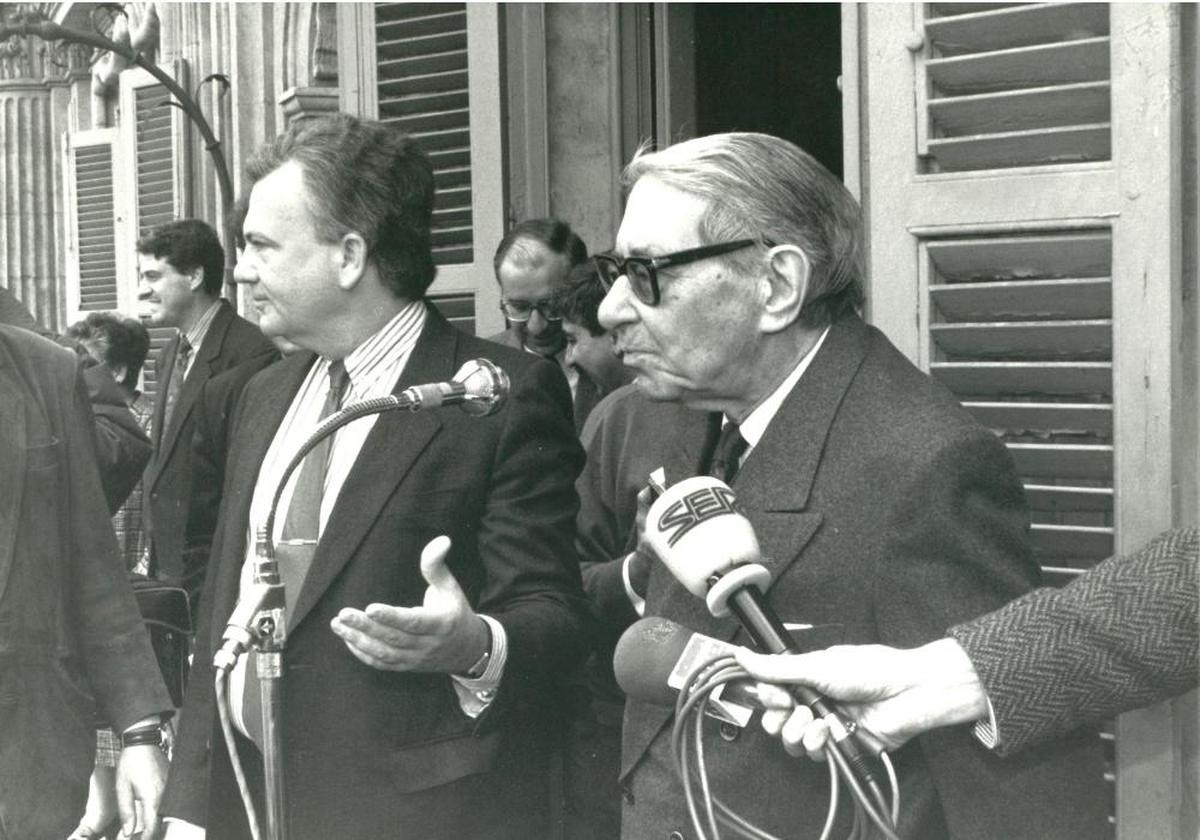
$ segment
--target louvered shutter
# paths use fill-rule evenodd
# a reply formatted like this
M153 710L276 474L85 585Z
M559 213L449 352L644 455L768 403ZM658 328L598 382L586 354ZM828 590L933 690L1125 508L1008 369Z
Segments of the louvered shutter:
M1170 232L1178 226L1178 7L1167 4L865 4L846 11L847 29L858 33L862 119L860 159L869 241L868 317L1006 442L1031 503L1031 543L1051 582L1060 583L1110 554L1134 550L1172 524L1173 376L1177 376L1179 265ZM1172 727L1162 709L1121 717L1107 747L1115 781L1117 837L1174 836L1160 799L1172 790L1175 755L1161 736Z
M935 238L924 245L930 302L931 373L959 396L969 410L1004 439L1024 482L1032 513L1032 540L1036 558L1058 580L1113 554L1112 336L1111 235L1107 229L1026 234Z
M127 309L133 301L127 260L122 258L117 244L121 221L117 216L114 195L115 170L113 145L117 133L112 128L67 134L66 140L65 193L69 229L67 259L68 321L73 322L88 312Z
M475 334L476 330L474 294L469 293L445 294L430 295L430 300L450 323L469 334Z
M923 43L925 59L917 67L919 150L928 171L956 171L1054 163L1109 160L1111 153L1111 120L1109 20L1107 4L991 4L931 3L926 6Z
M137 239L164 223L188 216L189 178L189 127L185 116L178 108L168 104L172 100L165 86L144 70L127 70L121 77L122 149L128 155L124 188L124 198L131 210L133 232L129 246L131 253ZM156 358L159 351L174 335L173 328L150 328L151 351L143 373L143 390L152 396L157 390ZM173 69L175 79L187 90L188 84L186 65L177 61ZM136 283L136 261L133 268Z
M467 12L465 3L430 4L408 3L376 4L376 51L378 62L379 120L395 125L414 137L432 159L437 189L433 227L435 261L438 265L471 263L473 254L470 141L470 99L468 79Z
M380 119L409 133L431 158L437 187L432 234L438 277L430 291L431 297L448 303L462 316L460 324L473 325L485 334L503 329L498 290L491 270L491 256L503 233L503 181L501 147L498 10L491 4L382 3L371 6L339 6L339 31L352 34L355 50L375 60L356 60L342 54L340 72L351 81L342 90L357 92L342 101L348 110Z

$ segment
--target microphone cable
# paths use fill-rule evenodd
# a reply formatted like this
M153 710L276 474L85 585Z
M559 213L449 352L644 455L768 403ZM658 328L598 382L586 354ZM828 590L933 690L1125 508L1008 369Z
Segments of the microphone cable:
M672 734L672 750L691 820L699 840L721 840L720 824L727 826L739 836L753 840L781 840L734 811L712 792L705 761L703 731L704 711L712 693L722 685L735 680L752 679L731 654L721 654L701 662L688 674L677 697ZM836 744L830 739L824 748L829 772L830 796L826 819L818 840L829 840L837 813L840 796L839 777L847 783L854 808L852 826L846 840L870 840L873 828L887 840L899 840L895 827L898 821L900 796L897 778L889 756L882 750L878 755L887 773L891 795L889 803L876 783L865 791Z
M258 822L256 807L254 803L240 758L236 742L230 714L229 701L226 689L229 673L228 669L216 668L215 689L218 714L221 728L249 825L252 840L261 840L261 834Z

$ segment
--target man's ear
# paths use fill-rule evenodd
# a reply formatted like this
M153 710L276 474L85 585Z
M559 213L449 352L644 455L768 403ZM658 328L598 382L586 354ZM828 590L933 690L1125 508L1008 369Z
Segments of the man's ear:
M198 292L203 288L204 278L204 271L203 267L197 267L191 271L188 275L189 290L193 292Z
M110 366L106 364L115 382L121 384L125 380L128 370L128 365Z
M337 255L338 267L338 286L345 291L349 291L355 288L365 274L368 262L368 248L364 238L356 232L346 233L342 238Z
M807 295L811 272L811 263L806 253L796 245L773 246L768 252L766 260L766 272L763 279L765 299L762 308L761 324L765 332L777 332L794 323L799 317Z

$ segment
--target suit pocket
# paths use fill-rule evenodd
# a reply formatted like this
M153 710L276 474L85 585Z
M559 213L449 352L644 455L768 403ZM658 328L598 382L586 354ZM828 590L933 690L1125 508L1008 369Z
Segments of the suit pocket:
M501 732L492 732L478 737L471 735L445 740L416 744L397 749L388 757L396 791L407 794L432 788L469 776L489 772L495 765L501 746Z

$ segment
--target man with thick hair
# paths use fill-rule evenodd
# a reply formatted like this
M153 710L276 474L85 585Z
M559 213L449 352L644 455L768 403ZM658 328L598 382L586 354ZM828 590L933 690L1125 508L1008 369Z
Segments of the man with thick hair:
M154 452L143 479L151 572L160 578L180 583L193 592L200 587L204 571L203 559L188 551L187 529L191 500L191 448L196 400L208 378L243 364L262 367L278 358L276 350L255 325L237 315L230 303L221 297L225 253L213 227L198 219L181 219L159 226L137 242L140 316L152 327L173 327L176 332L156 356L156 391L151 433Z
M226 622L251 578L256 546L248 536L264 526L285 467L323 417L343 405L395 393L419 383L448 380L466 361L485 355L505 370L512 384L508 402L497 414L475 418L454 409L367 415L331 434L286 484L271 537L286 592L288 637L283 678L282 738L290 836L299 840L334 837L453 838L527 838L545 835L548 811L546 718L552 705L551 678L583 655L585 613L571 534L577 502L571 486L583 459L572 432L568 390L555 364L457 332L423 298L435 274L429 243L435 183L430 163L407 136L381 123L338 115L299 122L259 152L246 168L250 194L236 276L256 301L263 330L303 348L249 381L232 420L223 506L200 616L194 667L208 674ZM213 838L245 838L248 829L216 713L212 681L193 679L165 803L171 839L205 827ZM261 803L261 716L251 654L231 672L230 702L239 750Z
M629 381L630 377L615 353L611 338L598 321L597 311L605 292L599 280L594 264L588 261L572 268L562 286L553 296L553 304L561 318L566 340L564 364L592 382L599 400ZM576 417L577 423L581 428L586 417Z
M608 291L598 314L639 388L614 407L608 425L621 434L596 436L582 481L581 546L592 540L604 553L584 557L588 593L611 634L645 610L711 636L744 641L733 619L717 619L657 561L639 533L624 541L608 524L613 511L629 510L650 469L663 465L668 483L701 473L727 480L755 530L772 579L766 595L783 621L815 625L846 642L915 645L943 636L947 627L1007 602L1040 582L1027 542L1028 514L1020 482L1004 445L963 410L948 392L917 369L858 313L864 299L861 221L856 203L835 177L795 145L769 135L737 133L702 137L635 158L625 173L631 188L614 252L595 257ZM962 731L945 730L920 736L895 754L903 797L898 833L904 838L1090 838L1105 831L1101 746L1094 732L1078 733L1030 754L1018 765L1003 765ZM705 754L714 796L776 836L818 836L831 792L825 770L792 760L758 728L724 727ZM621 778L625 791L622 835L638 839L691 830L670 744L670 710L631 699L625 709ZM843 801L832 835L850 832L851 810Z

